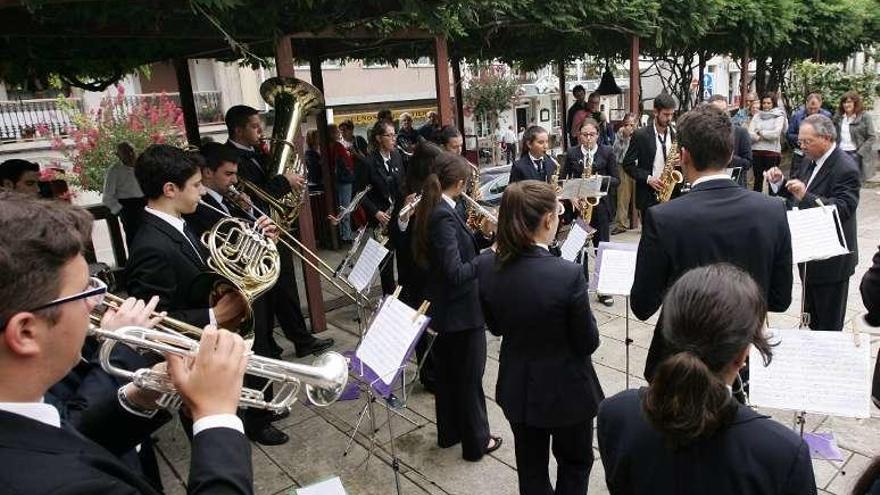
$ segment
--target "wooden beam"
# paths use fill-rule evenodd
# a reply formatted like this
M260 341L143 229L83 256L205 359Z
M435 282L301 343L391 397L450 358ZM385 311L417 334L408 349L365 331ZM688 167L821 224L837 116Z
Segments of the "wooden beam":
M463 90L461 75L461 59L456 57L452 59L452 70L454 91L456 103L456 124L462 135L462 154L467 150L467 141L464 128L464 113Z
M640 89L639 46L640 39L637 36L631 37L630 56L629 93L630 107L629 111L638 115L640 107Z
M313 332L318 333L325 331L327 327L323 296L319 275L311 266L304 262L301 265L303 271L309 315ZM281 77L294 77L293 47L290 37L284 36L278 39L275 50L277 75ZM307 197L304 202L298 218L300 241L310 250L317 255L316 243L310 202Z
M439 35L434 38L435 60L435 82L437 94L438 112L442 125L448 125L453 123L452 107L450 95L449 70L449 62L447 41L445 36Z
M335 175L331 167L330 156L331 151L326 110L322 107L316 118L317 127L321 151L321 163L324 194L324 205L328 214L336 214L336 196L334 179ZM324 95L325 91L320 57L312 56L309 61L312 84ZM330 225L330 236L332 249L337 251L339 245L337 230L334 226Z
M410 28L404 29L385 35L380 34L363 26L357 26L338 31L333 27L326 28L317 32L306 32L290 33L289 36L293 39L359 39L382 40L388 39L395 40L408 40L431 39L436 37L426 30Z
M746 98L750 90L749 75L750 52L748 45L744 49L741 61L741 65L740 98L740 108L745 108L746 104Z
M181 107L183 113L185 129L187 141L191 146L200 146L200 135L198 117L195 106L192 85L187 58L175 58L173 64L177 81Z
M559 60L557 63L557 70L559 89L559 114L561 117L561 134L562 150L564 151L568 149L568 144L570 131L567 127L567 103L566 80L565 60Z

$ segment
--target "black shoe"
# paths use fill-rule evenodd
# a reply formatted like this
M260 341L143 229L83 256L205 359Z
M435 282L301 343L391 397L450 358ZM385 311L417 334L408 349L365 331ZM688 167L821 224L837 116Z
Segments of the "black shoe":
M305 357L309 355L316 355L334 345L334 340L331 338L322 339L320 338L316 338L309 344L301 346L297 346L296 355L299 358Z
M282 354L284 349L273 340L269 342L270 351L270 357L276 359L281 359Z
M423 380L421 383L424 390L431 394L435 394L435 384L433 381L429 381Z
M615 226L615 228L611 231L611 235L617 235L619 234L627 231L627 229L623 227L619 226Z
M284 444L289 441L289 436L280 430L270 424L266 424L263 428L255 431L248 431L247 435L249 439L259 444L271 446Z
M485 454L491 453L499 449L503 443L503 439L499 436L494 436L490 435L490 439L494 443L486 449Z
M290 410L285 410L284 412L273 414L269 421L272 422L276 422L285 419L290 416Z
M612 296L598 296L598 301L602 304L608 307L609 307L613 306L614 302Z

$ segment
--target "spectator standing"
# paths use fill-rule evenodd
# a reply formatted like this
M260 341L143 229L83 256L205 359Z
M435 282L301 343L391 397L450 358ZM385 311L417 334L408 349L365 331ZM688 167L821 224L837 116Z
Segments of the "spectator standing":
M625 116L617 132L612 148L619 168L620 182L617 192L617 205L615 218L611 233L616 234L621 233L631 227L629 212L633 196L634 184L632 177L628 175L622 166L623 159L629 147L630 140L637 126L637 114L628 112Z
M788 143L793 151L792 156L791 173L794 174L800 166L804 154L800 147L798 140L799 129L801 124L806 117L815 114L820 114L830 118L832 113L822 108L823 101L820 94L813 92L806 97L804 105L793 112L789 122L789 126L786 132L786 136Z
M765 94L761 99L761 109L757 115L753 116L748 128L752 144L753 166L754 177L753 190L760 193L763 189L764 180L763 172L779 165L781 158L781 140L787 121L785 112L782 108L775 106L775 99L773 94Z
M875 172L875 162L876 152L872 149L876 138L874 126L870 115L864 111L860 95L854 91L849 91L841 97L837 113L833 118L838 134L838 146L856 162L860 169L862 183L871 178Z
M146 201L134 173L134 167L136 155L132 145L126 142L122 142L117 145L115 153L119 161L109 168L105 176L103 191L102 202L109 210L121 220L126 237L127 244L130 245L141 223L141 219Z

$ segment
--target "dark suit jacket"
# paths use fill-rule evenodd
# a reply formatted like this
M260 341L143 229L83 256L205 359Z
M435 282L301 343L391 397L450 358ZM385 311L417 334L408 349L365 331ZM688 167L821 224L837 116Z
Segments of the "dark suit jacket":
M427 314L432 318L431 327L438 332L451 332L482 328L484 321L479 301L475 259L479 248L476 240L462 217L442 199L431 213L428 230L430 247L428 275L425 286L425 297L432 303Z
M56 428L16 414L0 411L0 462L4 466L0 473L0 485L4 486L4 493L17 495L53 493L58 494L120 494L157 494L148 481L126 467L109 452L71 429ZM253 479L249 444L245 435L227 428L215 428L201 432L193 438L188 494L253 494ZM125 425L104 424L108 431L123 432Z
M537 180L545 182L549 182L556 168L552 161L546 156L542 158L542 171L540 174L536 169L534 163L527 153L515 161L511 168L509 179L509 183L512 183L524 180Z
M657 311L667 290L683 273L692 268L719 262L727 262L740 267L750 274L762 289L770 311L782 312L790 306L792 286L792 263L791 240L784 206L777 200L740 187L731 180L721 179L699 183L689 193L673 201L648 208L643 219L642 236L638 248L636 271L630 299L633 312L642 321ZM652 376L653 368L665 357L659 325L656 329L646 365L646 377Z
M819 261L812 261L807 264L807 284L822 284L840 282L848 279L854 272L858 259L856 210L859 202L860 186L860 172L857 166L849 156L838 148L835 148L814 178L802 200L798 203L785 187L786 180L779 189L778 194L786 198L790 207L807 208L817 207L817 198L825 205L836 205L848 249L850 254ZM794 176L807 184L813 169L806 158L801 167L800 175Z
M183 215L186 224L199 239L203 233L211 230L217 223L227 217L199 203L195 212L191 214ZM202 196L202 201L209 204L215 208L223 211L223 206L218 203L209 193ZM233 216L237 213L235 209L230 209Z
M480 298L488 327L493 334L503 336L500 354L500 366L495 397L510 423L522 423L538 427L561 427L591 420L604 396L590 358L600 343L597 325L588 303L587 284L580 266L553 255L543 248L536 247L501 269L497 268L495 253L488 250L476 258Z
M746 182L747 172L752 166L752 159L751 137L747 129L740 126L733 126L733 138L734 152L728 167L732 168L741 167L742 169L739 176L739 184L745 186Z
M647 178L652 175L654 160L658 145L658 139L655 133L653 124L637 129L633 134L630 143L622 163L624 170L635 180L636 188L636 208L644 209L657 203L655 197L655 191L646 182ZM671 148L671 144L675 139L675 132L668 127L667 146L667 151Z
M676 450L667 446L664 437L647 422L641 411L641 390L629 389L605 400L599 408L597 432L599 449L605 472L607 486L611 494L692 495L807 495L817 493L808 446L798 435L783 425L740 404L730 424L709 437L697 440Z
M198 242L195 247L201 251L201 260L193 250L186 238L165 221L149 213L144 213L143 223L130 247L130 257L126 269L127 291L130 296L146 300L157 294L160 300L156 311L168 311L168 315L200 327L209 323L207 294L193 294L191 289L196 278L209 270L202 260L207 260L207 253Z
M390 155L390 173L385 167L383 158L379 152L374 150L370 154L367 161L361 160L356 166L356 177L353 195L362 190L368 185L372 186L371 190L366 194L360 204L364 208L370 227L379 224L375 218L376 213L382 211L388 211L392 200L396 206L401 204L403 199L402 189L403 185L404 169L401 155L397 150L393 150Z
M599 145L593 159L592 173L610 177L609 196L602 197L599 204L593 210L593 217L601 221L610 221L613 206L609 205L609 197L613 198L613 192L618 186L620 182L618 167L615 156L611 147L604 145ZM567 149L565 162L560 176L565 179L576 178L581 178L585 164L581 145Z
M280 198L293 190L285 176L275 174L274 166L270 162L271 158L259 151L249 153L240 149L227 140L227 146L239 153L238 170L238 175L254 184L275 198ZM266 204L257 198L251 197L252 201L263 211L268 213Z
M873 257L872 265L864 275L860 285L860 290L863 303L867 310L865 317L867 324L875 327L880 326L880 249ZM875 366L872 389L872 395L877 403L880 404L880 354L878 357Z

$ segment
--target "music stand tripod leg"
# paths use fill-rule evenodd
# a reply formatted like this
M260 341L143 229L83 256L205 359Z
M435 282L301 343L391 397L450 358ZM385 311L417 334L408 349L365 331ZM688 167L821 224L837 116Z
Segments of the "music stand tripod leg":
M630 385L630 346L633 342L630 336L630 315L629 317L630 299L628 295L625 298L625 386L627 390Z

